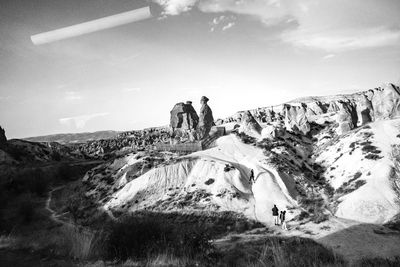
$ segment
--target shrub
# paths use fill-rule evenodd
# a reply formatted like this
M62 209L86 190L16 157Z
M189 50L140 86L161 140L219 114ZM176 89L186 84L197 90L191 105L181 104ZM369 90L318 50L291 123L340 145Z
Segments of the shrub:
M22 222L25 223L30 223L32 220L35 214L35 210L30 195L25 195L19 204L17 213L19 218L21 218Z
M234 167L228 164L226 164L224 168L224 172L228 172L233 169L234 169Z
M295 237L290 238L270 237L262 244L254 243L239 244L233 247L225 253L221 259L221 262L226 263L221 266L252 266L256 267L261 266L339 266L344 266L345 263L343 259L336 255L330 250L310 239Z
M205 184L208 185L213 184L215 180L213 178L209 178L206 182L205 180Z
M47 176L45 175L41 169L35 169L32 174L30 186L30 190L33 194L34 193L39 196L44 196L48 189L49 185L49 180Z
M298 215L298 220L302 220L308 218L310 216L308 212L304 211L300 211L302 212Z
M128 217L117 223L112 223L107 243L108 259L126 260L127 258L144 259L154 255L161 254L167 251L173 255L181 257L183 256L191 258L204 257L211 254L213 248L209 242L210 237L203 231L188 227L178 227L168 223L160 218L152 217Z
M318 224L322 222L327 221L329 219L329 215L325 214L321 212L319 213L314 214L311 219L314 223Z
M383 157L375 154L368 154L364 157L367 159L373 160L377 160L382 158Z

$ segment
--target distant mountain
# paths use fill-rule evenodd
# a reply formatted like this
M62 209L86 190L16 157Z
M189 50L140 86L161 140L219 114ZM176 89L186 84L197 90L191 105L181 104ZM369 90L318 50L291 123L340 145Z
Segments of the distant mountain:
M25 140L33 142L56 142L61 144L76 143L83 143L88 141L92 141L104 139L111 139L117 137L117 135L121 133L122 132L114 131L109 130L111 131L100 131L94 132L76 133L58 134L42 136L25 138L23 139Z

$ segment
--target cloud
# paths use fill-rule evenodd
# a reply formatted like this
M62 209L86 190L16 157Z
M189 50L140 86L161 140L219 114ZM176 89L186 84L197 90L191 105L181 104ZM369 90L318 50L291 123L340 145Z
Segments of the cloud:
M79 92L73 91L69 91L65 92L64 100L65 99L67 101L74 101L81 100L83 98L81 94Z
M7 101L12 97L9 96L0 96L0 102Z
M332 58L336 56L333 54L328 54L326 55L322 58L322 59L326 60Z
M209 24L211 25L210 32L214 32L219 26L224 24L226 25L222 26L221 30L224 31L234 26L235 24L234 20L236 20L236 17L233 15L228 16L222 15L221 16L215 17Z
M137 87L126 87L122 89L122 91L127 93L130 92L140 92L141 90L141 88Z
M218 13L229 12L240 15L244 15L256 18L267 27L279 24L285 24L291 27L282 32L279 39L284 42L299 47L317 49L328 51L339 51L396 45L400 44L400 17L397 13L400 8L400 1L395 0L293 0L153 0L163 5L165 14L176 15L190 10L195 6L203 12L212 13ZM216 29L212 26L211 31Z
M305 47L322 49L326 51L339 51L359 49L364 48L381 47L393 45L400 43L400 31L393 31L380 27L382 28L377 28L358 30L351 29L338 32L305 32L301 30L292 31L282 34L282 40L290 43L296 46L301 46Z
M83 115L72 117L61 118L59 119L59 123L65 126L72 127L76 127L74 128L80 129L84 128L87 122L92 119L98 117L106 116L110 113L104 112L106 113L98 113Z
M231 22L229 23L222 28L222 32L223 31L227 30L231 28L235 25L235 22Z
M187 12L188 11L196 4L197 0L153 0L164 8L163 13L165 15L177 15L183 12Z

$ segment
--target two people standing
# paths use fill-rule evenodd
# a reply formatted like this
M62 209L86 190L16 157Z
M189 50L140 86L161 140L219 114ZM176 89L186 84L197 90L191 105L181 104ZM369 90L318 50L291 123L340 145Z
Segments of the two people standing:
M281 211L279 214L279 210L275 204L274 203L274 207L272 209L272 213L274 220L275 225L280 225L281 222L282 228L284 230L289 230L287 229L286 220L286 211Z

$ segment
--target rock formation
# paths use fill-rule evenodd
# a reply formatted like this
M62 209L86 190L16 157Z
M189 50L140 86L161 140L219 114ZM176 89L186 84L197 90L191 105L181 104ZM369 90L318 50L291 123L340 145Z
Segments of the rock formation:
M392 84L390 84L384 87L386 88L380 88L376 89L373 96L371 100L374 112L375 119L386 119L395 117L400 115L400 88Z
M199 123L199 117L196 112L192 105L192 101L188 101L185 103L181 102L176 104L171 111L170 126L172 130L172 137L179 136L188 136L192 134L197 128Z
M338 134L342 134L347 132L357 127L357 120L358 122L357 112L353 105L349 102L342 101L338 101L336 105L340 108L339 109L337 116L337 121L339 124L337 131Z
M242 132L248 135L259 138L262 130L262 128L258 122L255 119L250 112L251 111L245 111L243 115L241 121L241 125L238 131L240 132L238 133Z
M7 143L7 139L5 134L5 130L0 126L0 149L2 149L6 147Z
M365 124L373 121L374 119L372 103L371 102L366 95L362 94L361 94L358 101L357 108L357 113L359 120L359 125L365 125Z
M322 114L326 112L325 109L325 108L321 102L317 101L315 102L307 103L306 114L308 118L312 117L313 116Z
M294 106L287 104L284 105L285 119L285 124L286 130L291 131L299 131L303 133L303 134L307 134L310 130L310 125L307 118L306 113L306 105L304 104L299 105L301 106Z
M269 123L262 129L261 133L261 137L264 139L275 139L276 137L280 137L285 135L285 128L283 124L280 121L276 122Z
M212 126L214 126L214 120L211 108L209 107L207 103L210 100L206 97L204 96L201 98L201 102L202 106L200 110L199 125L199 139L203 139L207 137L210 131Z

